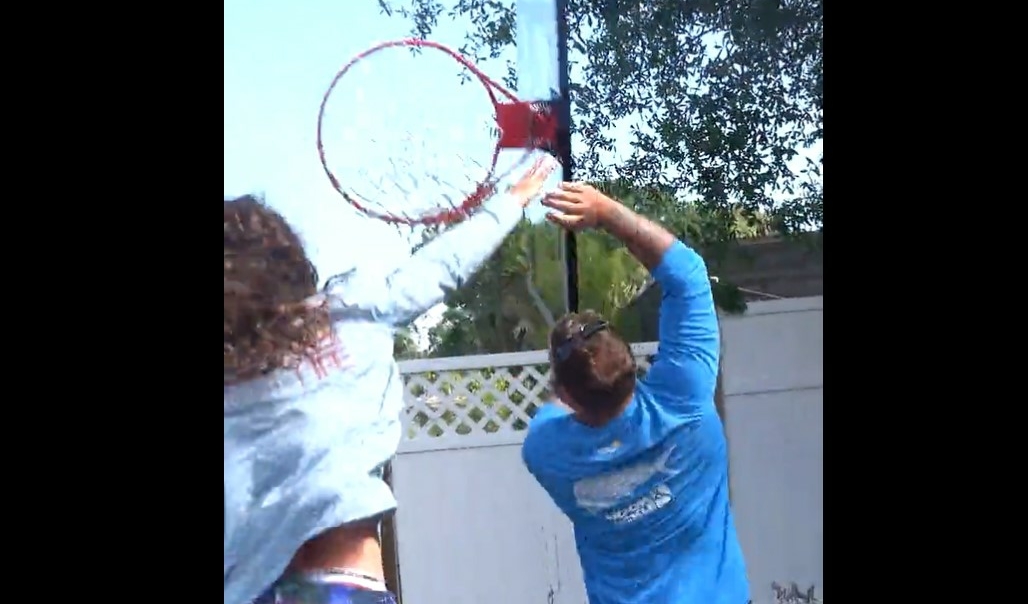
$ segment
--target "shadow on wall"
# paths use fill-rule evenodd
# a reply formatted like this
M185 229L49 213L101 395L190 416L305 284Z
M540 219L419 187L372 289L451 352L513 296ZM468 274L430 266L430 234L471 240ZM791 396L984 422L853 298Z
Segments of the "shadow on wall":
M774 593L774 600L775 604L823 604L823 600L815 596L815 587L813 584L803 592L794 581L788 585L781 585L774 581L771 586Z

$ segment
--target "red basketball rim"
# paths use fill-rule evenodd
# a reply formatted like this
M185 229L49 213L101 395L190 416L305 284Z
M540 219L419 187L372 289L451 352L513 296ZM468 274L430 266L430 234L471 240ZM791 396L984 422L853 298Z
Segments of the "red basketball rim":
M333 187L354 207L369 216L394 224L432 224L449 223L461 220L483 203L494 192L495 168L500 151L504 149L521 148L526 149L526 155L533 149L544 148L553 144L556 137L556 125L551 113L520 100L511 92L484 73L467 59L455 51L441 44L423 39L407 38L377 44L355 56L337 72L323 98L319 110L317 130L317 146L320 160L325 173ZM470 71L484 87L493 105L500 134L493 152L488 173L475 189L461 204L417 217L410 217L390 212L380 212L368 207L344 189L329 166L323 144L323 125L328 100L343 76L356 64L370 55L385 48L404 47L425 47L443 52ZM504 100L497 100L497 92Z

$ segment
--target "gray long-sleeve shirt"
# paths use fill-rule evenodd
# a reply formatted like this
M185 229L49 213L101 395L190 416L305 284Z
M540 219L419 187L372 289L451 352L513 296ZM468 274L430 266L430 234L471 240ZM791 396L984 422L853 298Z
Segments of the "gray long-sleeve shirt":
M523 216L522 206L506 194L489 200L478 214L435 239L391 273L357 270L329 279L322 295L328 302L338 348L325 352L330 361L320 371L308 366L298 371L280 371L260 379L224 388L224 477L225 481L224 604L249 604L278 578L302 543L328 529L391 511L397 504L389 487L374 470L394 456L401 434L400 414L403 407L404 385L392 355L394 327L417 316L442 300L446 291L459 287L495 250Z

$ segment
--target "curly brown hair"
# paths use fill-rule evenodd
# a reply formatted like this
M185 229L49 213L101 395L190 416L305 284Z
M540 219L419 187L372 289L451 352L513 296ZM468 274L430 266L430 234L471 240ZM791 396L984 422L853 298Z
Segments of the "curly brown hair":
M246 381L282 368L296 368L305 360L316 360L321 341L331 333L329 317L324 306L310 304L309 298L317 293L318 276L298 236L281 215L270 208L260 198L250 195L224 201L224 364L226 384Z

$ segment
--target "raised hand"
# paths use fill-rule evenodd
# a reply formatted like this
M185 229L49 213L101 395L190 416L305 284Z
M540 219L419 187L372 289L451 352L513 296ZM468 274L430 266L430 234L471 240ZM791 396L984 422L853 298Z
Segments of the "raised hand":
M604 217L618 203L613 200L591 186L583 183L571 183L563 182L559 189L547 194L541 204L556 211L547 213L546 219L566 229L575 231L602 226Z
M557 165L557 161L550 155L545 155L535 161L531 168L513 185L509 191L518 201L522 207L526 207L532 199L539 194L544 183Z

